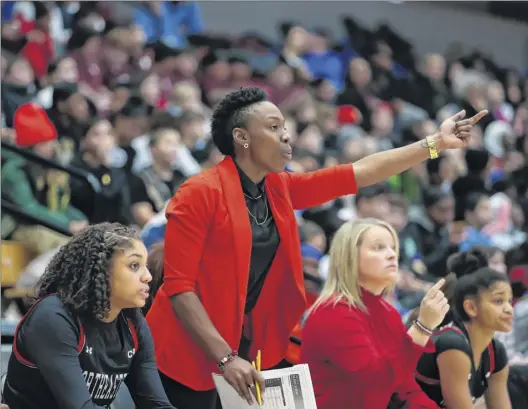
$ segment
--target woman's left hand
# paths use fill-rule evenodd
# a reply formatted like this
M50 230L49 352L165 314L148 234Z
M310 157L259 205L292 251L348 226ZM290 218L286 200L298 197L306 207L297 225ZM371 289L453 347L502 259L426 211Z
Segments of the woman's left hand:
M466 113L464 109L458 113L442 122L440 126L439 135L441 146L444 149L454 149L468 147L472 129L482 118L488 114L488 110L482 110L472 117L468 119L464 119Z

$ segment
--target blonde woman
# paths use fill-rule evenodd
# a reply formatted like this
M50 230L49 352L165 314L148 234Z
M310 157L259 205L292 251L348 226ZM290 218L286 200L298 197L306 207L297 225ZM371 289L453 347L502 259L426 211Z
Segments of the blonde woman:
M345 223L336 233L331 246L329 274L322 292L310 311L304 328L301 361L309 364L319 409L385 409L389 404L410 409L430 409L438 407L418 387L413 376L418 358L423 352L433 350L429 339L433 331L442 321L449 308L448 301L440 290L445 280L441 280L430 289L422 301L418 317L409 330L405 328L397 311L384 299L384 295L391 291L398 277L398 239L393 227L377 219L365 219Z

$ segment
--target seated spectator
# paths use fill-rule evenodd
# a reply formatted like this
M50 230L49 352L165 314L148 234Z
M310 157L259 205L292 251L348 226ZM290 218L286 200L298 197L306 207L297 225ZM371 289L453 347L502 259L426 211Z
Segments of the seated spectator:
M177 122L183 144L191 151L198 150L204 146L209 138L208 137L208 122L206 118L203 114L191 111L185 111L179 117Z
M148 42L162 41L170 47L181 48L187 45L187 36L200 33L204 30L202 19L200 13L200 5L196 2L174 2L150 1L148 2L141 2L140 6L136 8L135 19L135 23L141 27L145 34Z
M63 83L55 84L53 91L52 105L48 111L48 116L55 126L57 130L59 142L58 153L59 160L63 163L69 163L72 159L75 153L79 151L81 144L90 116L90 105L86 97L80 91L76 83Z
M53 103L54 86L61 83L76 84L79 78L77 64L73 58L69 57L66 57L53 62L48 65L47 73L46 77L42 78L41 81L44 86L39 92L36 97L36 102L46 109L50 109Z
M1 170L2 182L2 198L14 203L22 210L53 226L73 234L87 226L87 216L70 200L71 196L68 174L54 169L48 169L20 158L12 158L3 165ZM70 237L40 225L20 224L13 233L14 239L23 243L25 247L37 255L44 253L66 243ZM56 139L46 140L39 142L24 140L25 134L20 134L17 139L18 146L27 147L36 154L48 160L53 160L55 156Z
M23 50L23 54L30 64L34 72L37 79L43 78L47 72L48 64L55 58L55 45L50 33L51 14L47 4L43 2L34 1L30 3L34 6L34 21L28 24L29 31L26 36L28 41Z
M124 382L138 407L149 409L173 409L164 392L154 358L154 345L145 319L139 310L144 307L149 295L149 287L152 277L147 267L147 251L138 239L135 230L115 224L105 223L88 227L64 246L53 258L37 287L37 302L18 325L7 373L3 401L12 408L31 407L54 409L61 407L95 408L110 407Z
M297 26L293 26L288 29L282 50L279 56L280 62L285 63L296 71L294 71L296 82L307 82L311 80L312 76L302 58L303 54L307 49L309 39L309 35L304 28Z
M435 328L443 319L448 309L447 302L439 288L443 280L431 288L422 302L419 318L411 329L406 333L399 313L382 298L395 284L398 274L398 241L396 232L387 223L374 219L366 219L344 224L335 235L331 246L329 276L319 297L309 312L303 331L303 341L301 351L301 361L309 365L318 409L330 409L350 407L350 398L354 398L354 408L386 408L391 401L402 402L400 407L437 409L437 405L422 392L414 380L413 371L422 352L430 350L429 333L422 328Z
M432 338L435 345L435 353L426 353L420 359L417 366L416 378L423 391L440 406L450 409L469 408L479 398L484 395L487 403L492 408L511 408L507 387L508 375L508 360L505 348L494 336L496 332L511 332L513 321L513 309L511 305L512 291L506 276L487 267L477 268L470 254L462 253L461 257L465 258L465 268L455 285L453 298L450 303L454 309L454 321L437 331Z
M161 211L172 197L181 183L185 180L185 175L179 171L174 169L174 163L177 158L178 146L181 142L179 133L176 130L168 128L160 128L150 134L150 144L153 161L152 165L142 170L136 175L131 175L130 184L132 213L137 224L141 227L145 225L155 214Z
M167 203L161 212L150 219L148 223L144 226L141 232L141 239L149 252L152 250L153 246L160 242L164 240L166 227L167 223L167 219L165 214Z
M180 82L174 85L172 93L172 97L168 104L168 111L175 116L179 116L186 111L191 111L199 113L208 118L212 117L212 111L202 102L200 89L196 84L189 82Z
M136 158L138 154L133 145L133 141L143 135L148 129L148 124L147 117L149 113L148 105L141 97L135 96L130 96L122 107L112 118L112 122L115 133L117 144L127 153L127 159L124 165L124 169L128 172L136 169L135 164Z
M301 227L301 255L303 262L303 268L304 274L319 279L321 278L319 272L319 262L323 256L326 249L326 236L324 230L316 223L309 221L305 221ZM305 287L308 293L318 295L320 290L320 286L316 284L316 281L311 282L307 280L305 282Z
M423 272L424 278L428 276L433 282L435 277L445 276L445 261L447 257L457 251L460 238L451 223L454 215L454 203L453 196L437 187L430 187L424 191L423 208L413 208L409 214L409 222L402 234L402 245L403 257L410 261L421 260L425 268Z
M101 185L101 191L97 194L84 183L76 180L70 180L72 203L85 213L91 223L99 223L104 221L122 222L127 225L133 221L130 211L130 192L128 182L128 175L123 166L126 161L126 154L117 150L115 131L107 119L95 119L89 126L83 141L81 150L71 163L72 166L92 173ZM120 164L118 161L121 156Z
M315 78L320 78L330 80L336 89L342 89L343 83L343 69L341 61L337 53L331 49L331 36L330 32L324 29L316 29L309 33L306 52L303 56L303 60L307 67L308 72Z
M492 242L491 237L481 230L492 221L492 212L490 206L489 195L482 193L470 193L464 201L465 209L465 221L468 225L464 230L464 239L460 242L459 249L462 251L470 250L474 246L491 246Z
M22 57L15 57L7 66L5 70L6 75L2 79L1 96L2 110L4 117L6 126L12 129L14 115L17 108L24 104L32 101L36 95L35 79L33 71L27 60Z

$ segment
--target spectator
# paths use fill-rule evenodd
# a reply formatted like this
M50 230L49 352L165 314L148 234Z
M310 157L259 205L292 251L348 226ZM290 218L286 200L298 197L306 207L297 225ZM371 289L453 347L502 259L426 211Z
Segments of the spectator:
M78 70L76 62L72 57L65 57L49 64L46 77L41 79L41 81L44 86L37 95L36 100L37 103L47 109L52 108L53 100L54 85L62 83L75 84L78 82L79 78Z
M341 89L343 84L342 76L343 74L343 69L341 61L338 55L330 48L331 38L330 32L324 29L316 29L309 33L306 51L302 58L306 64L309 73L315 78L320 78L329 80L337 89Z
M133 141L145 133L148 129L148 123L147 119L148 111L148 106L143 99L137 96L130 96L127 100L123 107L112 117L113 126L117 139L118 145L126 152L127 156L126 162L123 168L128 172L135 168L136 157L138 153L133 146Z
M292 26L287 33L282 50L279 56L280 60L295 70L296 81L309 81L312 77L311 73L302 58L303 54L307 49L309 39L309 35L304 28L297 26Z
M174 163L177 157L178 146L181 142L179 133L172 129L164 128L160 128L150 134L150 143L153 160L153 164L142 170L136 175L132 175L130 182L132 213L137 224L141 227L145 225L155 214L161 211L172 197L181 183L185 180L185 176L180 172L174 169Z
M451 254L457 251L459 242L461 238L457 235L456 226L451 226L454 213L454 201L452 195L433 187L424 192L424 210L418 208L410 212L408 225L402 235L402 248L405 260L422 260L426 274L433 277L441 277L445 275L445 260Z
M94 119L90 125L82 141L82 147L80 152L73 160L71 165L77 168L82 169L94 175L101 185L101 191L97 193L80 181L71 180L71 199L73 204L83 211L91 223L98 223L104 220L129 224L133 222L130 207L130 191L128 183L128 175L123 166L126 160L126 154L122 152L111 155L117 149L115 132L108 120L102 119ZM117 156L121 156L121 163L117 163Z
M200 13L199 4L196 2L174 2L150 1L148 2L142 2L142 5L136 9L135 19L135 23L141 27L145 34L148 42L162 41L172 48L182 48L187 45L187 36L194 34L200 34L204 29Z
M464 236L465 236L459 245L459 249L462 251L470 250L473 246L491 246L492 242L490 236L481 230L492 221L492 212L491 210L489 196L483 193L470 193L465 200L465 221L467 225L464 232Z
M27 34L28 41L22 52L29 62L38 80L46 75L48 64L55 58L55 45L50 31L51 15L46 3L36 1L31 2L34 8L34 22L28 24L28 29L30 30Z
M23 104L32 101L36 94L35 80L33 71L27 60L22 57L15 57L13 61L6 66L6 75L2 81L2 111L4 115L6 126L13 128L13 119L16 109Z
M34 163L18 158L13 158L2 165L2 197L14 204L23 211L33 215L49 225L57 228L64 232L75 233L87 226L87 216L70 200L71 196L68 174L52 169L47 169ZM41 225L25 224L20 223L12 236L36 255L40 255L61 245L68 241L68 236ZM33 138L33 135L20 134L17 140L18 144L29 149L44 159L51 160L55 157L56 136L52 139L37 141L24 140L28 138Z
M81 93L76 83L64 83L55 84L53 91L52 105L48 112L50 118L54 124L58 132L60 148L58 154L62 163L69 163L75 154L80 149L81 141L84 135L86 124L90 117L90 106L88 101L85 96Z

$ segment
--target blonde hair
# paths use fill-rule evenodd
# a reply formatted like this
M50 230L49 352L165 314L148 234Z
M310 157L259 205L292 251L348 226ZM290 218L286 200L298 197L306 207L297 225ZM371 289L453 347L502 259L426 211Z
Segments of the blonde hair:
M390 233L394 241L396 247L395 251L399 255L399 242L397 234L393 227L383 221L371 218L346 222L334 235L329 254L330 255L328 277L318 298L308 312L308 314L312 312L319 307L333 301L334 305L343 301L354 307L365 310L365 306L361 298L361 291L359 281L359 250L366 232L371 228L377 226L387 229ZM390 292L393 288L385 288L384 293Z

